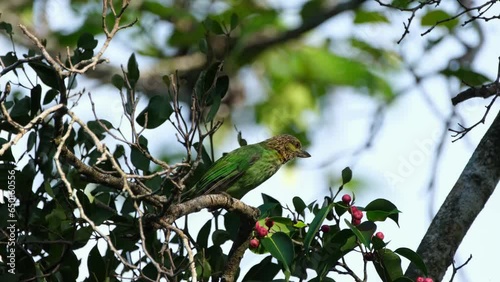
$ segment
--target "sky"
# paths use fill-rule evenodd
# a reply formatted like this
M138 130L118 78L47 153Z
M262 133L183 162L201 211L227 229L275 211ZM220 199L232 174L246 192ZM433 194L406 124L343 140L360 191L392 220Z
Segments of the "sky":
M324 175L339 176L344 167L351 166L354 177L361 183L356 189L356 204L362 206L377 198L384 198L394 203L401 211L399 228L392 222L378 223L379 231L383 231L391 249L406 247L416 250L431 220L431 215L436 212L462 171L472 153L499 110L498 105L492 108L485 124L477 127L462 140L452 143L450 134L446 135L444 150L437 169L435 190L432 194L427 189L436 147L444 130L442 119L431 110L418 89L409 89L402 97L389 106L384 117L384 123L372 148L364 151L353 161L349 154L363 144L374 112L379 104L374 100L348 90L332 95L325 101L327 109L311 119L310 138L313 144L307 149L313 157L297 161L296 168L285 167L269 180L243 198L247 204L258 206L262 203L260 194L265 193L291 205L293 196L300 196L306 203L322 199L330 185ZM353 32L366 39L375 41L379 44L402 54L411 61L419 59L429 62L421 65L419 71L424 72L437 68L446 63L446 58L461 53L452 42L430 53L421 53L422 39L417 25L400 46L395 44L403 30L403 22L407 17L396 13L390 13L392 24L365 29L353 30L348 23L348 15L328 21L307 37L312 44L323 37L341 37ZM500 233L500 226L492 223L500 205L500 197L497 192L491 198L468 232L457 253L456 262L459 266L472 253L473 259L460 272L455 282L478 281L496 281L497 254L500 250L491 235ZM486 41L474 65L493 78L498 70L498 34L500 27L493 22L483 25L486 32ZM96 109L100 116L114 123L119 121L122 106L116 98L106 94L115 89L95 85L92 81L81 81L102 104ZM448 86L441 79L431 79L423 85L432 96L440 113L446 117L450 111ZM468 125L480 119L489 100L475 99L457 106L457 110L464 118ZM270 137L268 131L260 126L240 128L249 143L254 143ZM146 132L153 154L163 151L166 144L172 144L176 137L154 138L154 133ZM272 5L287 3L284 21L292 25L296 24L295 8L300 6L298 2L275 0ZM242 72L241 77L245 79L247 88L252 89L259 95L265 95L265 89L254 90L260 86L248 69ZM217 156L238 147L235 131L216 151ZM242 273L264 257L246 252L243 262ZM4 53L11 45L0 39L0 53ZM112 60L117 60L118 49L109 49L108 54ZM404 78L394 84L401 88L412 83ZM246 117L245 112L235 112L235 122ZM53 25L65 24L66 20L54 17ZM88 108L88 100L82 99L80 109ZM199 222L203 223L209 218L202 211ZM335 277L336 281L353 281L349 277ZM378 281L372 268L369 281ZM88 111L81 111L77 109L77 115L89 115ZM452 91L457 94L460 89L457 84ZM82 251L83 265L86 266L84 251ZM147 60L143 60L139 65L148 64ZM249 107L243 107L238 111L246 111ZM449 272L443 281L449 281ZM428 36L436 36L437 31ZM456 121L452 126L456 129Z

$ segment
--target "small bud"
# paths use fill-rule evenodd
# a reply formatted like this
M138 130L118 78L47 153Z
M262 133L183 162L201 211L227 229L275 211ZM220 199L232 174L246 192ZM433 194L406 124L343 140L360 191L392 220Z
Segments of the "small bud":
M424 279L424 282L433 282L433 279L428 277Z
M269 228L270 228L274 225L274 221L269 218L266 218L265 223L265 225Z
M384 234L382 232L378 232L374 235L381 240L385 239L384 238Z
M259 245L260 243L258 239L254 238L250 240L249 245L251 249L256 249Z
M374 254L370 252L364 254L364 259L367 261L373 261L374 257Z
M320 229L322 232L327 233L330 231L330 226L328 225L322 225Z
M349 205L351 201L352 200L350 195L348 194L344 194L342 197L342 202L346 204L347 205Z
M422 277L417 277L416 280L416 282L424 282L424 278Z

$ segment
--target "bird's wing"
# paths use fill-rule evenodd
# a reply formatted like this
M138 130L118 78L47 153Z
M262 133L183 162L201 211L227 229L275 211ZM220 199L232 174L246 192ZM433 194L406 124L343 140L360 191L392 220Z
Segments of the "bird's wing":
M262 148L257 145L248 145L235 150L222 157L214 163L196 185L197 194L199 195L225 191L241 177L262 155Z

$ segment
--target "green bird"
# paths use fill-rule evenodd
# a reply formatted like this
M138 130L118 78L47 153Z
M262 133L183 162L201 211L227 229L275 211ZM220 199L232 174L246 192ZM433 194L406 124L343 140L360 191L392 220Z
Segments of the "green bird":
M195 186L186 193L190 196L194 193L196 195L212 194L224 192L233 197L239 199L275 174L282 165L297 157L304 158L310 157L309 153L302 149L300 141L294 136L283 134L268 139L259 143L243 146L230 152L219 159L214 163L195 185Z

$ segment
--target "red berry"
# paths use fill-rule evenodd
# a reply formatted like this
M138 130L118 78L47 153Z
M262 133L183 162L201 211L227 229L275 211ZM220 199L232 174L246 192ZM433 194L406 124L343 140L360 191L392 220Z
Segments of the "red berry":
M256 234L260 237L265 237L268 233L268 232L267 228L266 228L262 226L257 222L256 222L254 230L255 230Z
M417 277L416 282L424 282L424 278L422 277Z
M428 277L429 278L425 278L424 281L425 282L433 282L433 279Z
M360 221L362 220L358 219L353 218L351 222L352 224L356 226L360 224L362 222Z
M351 196L348 194L344 194L342 197L342 202L346 204L347 205L349 205L351 201Z
M384 238L384 234L382 232L378 232L374 235L381 240L385 239Z
M254 249L258 247L260 243L258 239L254 238L250 240L249 244L251 249Z
M325 233L328 233L330 230L330 226L328 225L322 225L320 230Z
M357 210L354 212L353 212L352 216L354 219L361 220L363 216L363 213L361 211Z
M274 221L269 218L266 218L265 223L265 225L269 228L270 228L274 225Z
M353 214L357 211L359 211L357 207L354 206L350 206L352 207L349 207L348 212L349 210L349 213Z

